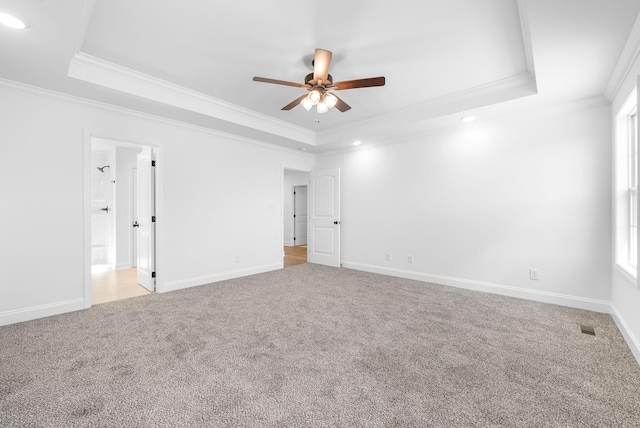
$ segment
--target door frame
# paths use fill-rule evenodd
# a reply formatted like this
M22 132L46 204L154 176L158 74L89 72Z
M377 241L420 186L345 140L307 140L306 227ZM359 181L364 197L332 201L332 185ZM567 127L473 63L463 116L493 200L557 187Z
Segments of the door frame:
M279 235L280 235L280 248L282 252L282 259L280 268L284 268L284 248L285 244L284 239L284 226L285 222L284 215L285 215L284 210L285 197L290 199L292 205L293 203L293 186L291 186L290 191L284 188L285 178L285 171L297 172L310 174L313 168L303 168L291 167L281 164L280 167L280 178L281 200L281 220L280 224L281 226ZM309 230L309 226L307 223L307 235ZM294 232L291 229L292 237ZM295 227L292 223L291 228ZM307 189L309 183L307 181ZM308 255L308 247L307 249L307 257ZM292 212L293 210L293 204L292 206ZM284 193L288 192L288 194Z
M123 147L138 148L142 146L150 146L155 152L156 162L155 175L156 181L155 192L156 216L158 220L156 224L155 251L155 260L156 272L159 272L162 264L164 235L163 220L163 193L164 185L162 143L156 140L152 141L135 136L115 134L109 131L84 129L83 134L83 261L83 288L84 308L92 307L91 260L91 164L92 142L96 138L110 141L117 147ZM156 293L164 290L162 278L159 274L156 278Z

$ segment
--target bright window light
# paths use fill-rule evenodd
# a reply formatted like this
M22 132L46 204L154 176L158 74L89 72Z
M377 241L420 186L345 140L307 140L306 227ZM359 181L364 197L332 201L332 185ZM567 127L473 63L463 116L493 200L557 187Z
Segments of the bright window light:
M638 131L637 104L637 90L634 89L617 114L615 121L615 245L616 267L635 284L637 280L638 242Z
M628 261L629 265L637 269L637 235L638 237L637 222L638 192L638 177L637 168L638 148L637 125L637 108L628 117L628 165L629 163L628 176L629 220L629 232Z

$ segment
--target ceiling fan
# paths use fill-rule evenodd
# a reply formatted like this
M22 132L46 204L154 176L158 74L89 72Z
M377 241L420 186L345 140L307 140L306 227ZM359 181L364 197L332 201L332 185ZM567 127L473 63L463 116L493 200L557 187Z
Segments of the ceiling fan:
M335 91L367 87L381 86L385 86L385 77L377 77L351 80L334 83L332 77L329 73L329 68L332 56L332 52L319 48L315 50L314 59L312 63L313 67L313 72L307 75L304 83L299 83L254 76L253 81L298 87L306 89L310 92L301 96L296 99L282 108L282 110L290 110L299 104L303 106L308 111L315 105L318 113L325 113L331 108L335 106L339 111L344 112L352 108L333 93L329 92L330 89Z

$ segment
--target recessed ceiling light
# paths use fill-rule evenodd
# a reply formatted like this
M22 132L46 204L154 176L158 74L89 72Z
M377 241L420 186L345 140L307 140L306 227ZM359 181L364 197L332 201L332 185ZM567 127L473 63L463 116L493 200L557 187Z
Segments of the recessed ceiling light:
M358 146L362 144L361 141L355 141L352 143L354 146Z
M466 123L472 122L476 119L475 116L465 116L461 118L461 122L462 121Z
M17 18L13 16L3 12L0 12L0 23L11 28L18 29L22 29L26 28L26 24L24 22Z

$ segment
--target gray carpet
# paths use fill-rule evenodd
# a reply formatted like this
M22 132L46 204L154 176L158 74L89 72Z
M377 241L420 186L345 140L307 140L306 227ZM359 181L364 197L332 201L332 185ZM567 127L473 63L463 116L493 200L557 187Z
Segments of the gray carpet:
M99 305L87 310L0 328L0 427L132 426L137 427L259 427L330 427L353 426L386 427L640 427L640 368L609 315L349 270L305 264L278 271L159 295L152 295ZM595 326L596 336L581 334L579 324Z

